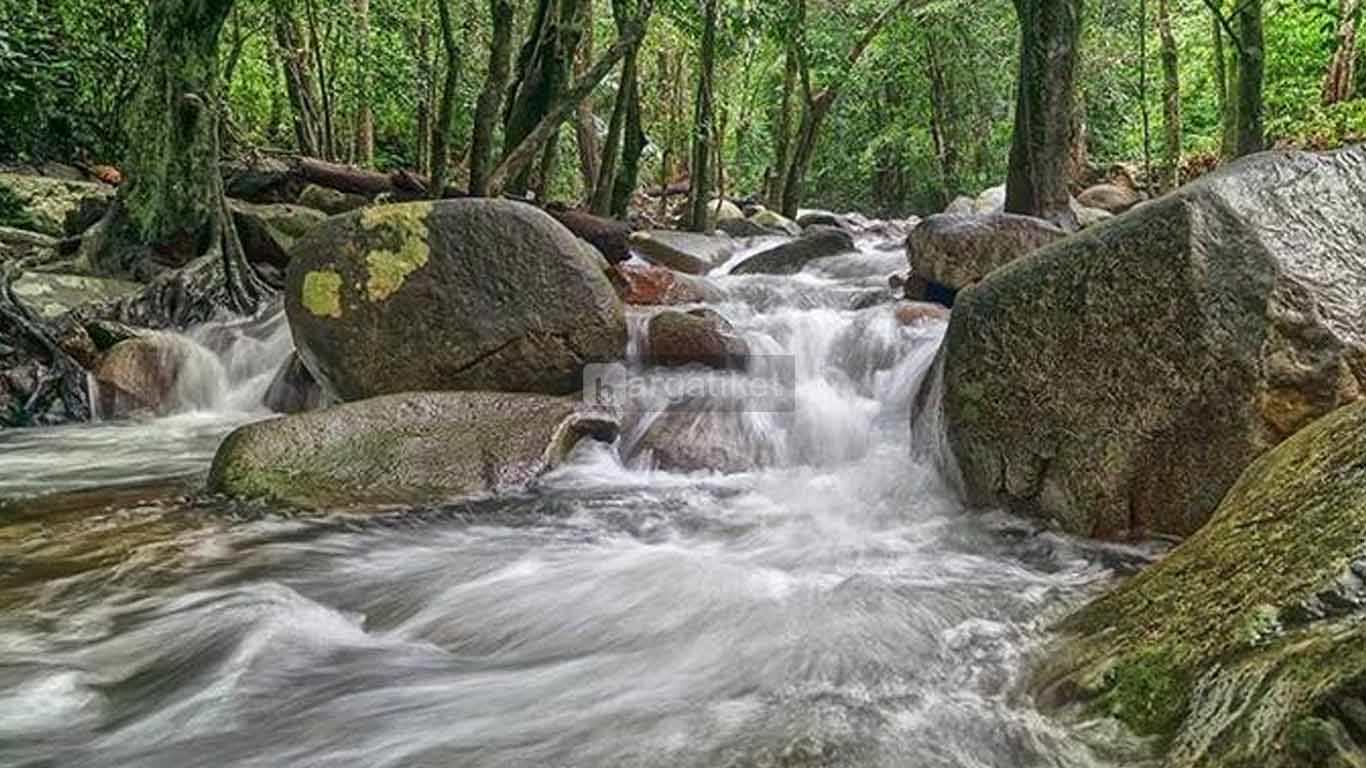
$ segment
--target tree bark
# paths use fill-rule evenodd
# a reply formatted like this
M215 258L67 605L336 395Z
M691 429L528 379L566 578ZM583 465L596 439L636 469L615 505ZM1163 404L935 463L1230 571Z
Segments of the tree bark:
M511 40L513 17L513 9L510 0L489 0L492 23L492 35L489 60L484 86L477 100L472 131L469 170L469 195L484 196L488 194L487 181L492 162L494 124L500 110L510 74Z
M1169 191L1179 186L1180 178L1182 122L1181 112L1179 66L1178 52L1171 25L1170 0L1158 0L1158 25L1161 44L1161 60L1163 72L1164 136L1164 156L1162 182L1162 191Z
M958 165L958 149L951 133L955 118L944 65L941 57L939 43L930 29L925 29L925 47L927 78L929 83L930 121L931 134L940 168L944 203L951 201L959 194L960 188Z
M432 181L429 191L433 198L439 199L444 195L450 171L450 140L453 127L457 90L461 69L461 56L450 11L451 0L437 0L440 32L445 61L445 68L442 93L437 112L437 118L433 133L431 161L431 173Z
M1021 44L1016 109L1007 180L1006 212L1053 219L1068 228L1076 228L1076 221L1070 207L1068 160L1072 140L1074 84L1082 22L1082 0L1014 0L1021 27Z
M141 272L145 265L129 263L130 252L141 262L151 261L164 270L144 294L128 304L123 314L147 326L180 325L207 319L225 307L240 313L253 313L269 291L247 262L228 211L219 169L218 116L213 106L218 100L218 39L233 0L152 0L148 16L142 77L127 114L126 132L130 148L123 165L128 181L121 187L119 201L82 242L81 260L113 272Z
M785 57L782 95L775 122L776 141L773 167L769 170L769 177L766 181L768 188L765 194L766 203L775 210L783 210L782 194L786 181L786 170L790 164L790 152L792 128L792 107L797 81L798 63L793 42L789 40ZM804 3L798 1L804 8Z
M1357 51L1357 29L1361 0L1339 0L1339 18L1336 34L1336 44L1333 56L1322 87L1322 102L1325 107L1348 100L1352 97L1355 82Z
M504 158L508 157L538 126L563 92L571 71L573 51L577 46L577 33L574 22L581 0L540 0L528 38L518 57L517 73L505 119L504 142ZM519 163L521 170L506 187L514 195L524 195L530 187L531 163ZM543 171L553 158L552 154L543 158ZM557 132L560 123L553 126ZM544 188L545 179L539 185ZM542 151L539 146L535 155Z
M1235 16L1239 38L1237 56L1236 155L1242 156L1262 151L1265 147L1263 88L1264 74L1263 0L1240 0Z
M336 160L336 150L332 96L321 38L319 34L317 16L314 0L305 0L309 28L310 46L315 59L318 88L321 98L320 102L322 123L321 140L322 159Z
M688 228L698 232L707 232L712 228L708 211L712 183L711 168L714 110L714 84L716 28L719 9L719 0L704 0L704 23L699 58L699 72L695 100L690 171L691 185L688 204Z
M370 45L370 0L353 0L356 19L356 32L357 42L356 55L357 77L355 141L355 154L358 164L364 167L374 166L374 132L370 80L371 68Z

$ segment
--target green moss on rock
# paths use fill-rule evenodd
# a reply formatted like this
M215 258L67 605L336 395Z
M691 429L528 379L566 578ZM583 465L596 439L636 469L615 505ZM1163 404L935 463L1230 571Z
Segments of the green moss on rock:
M1161 561L1062 622L1063 637L1034 679L1041 702L1053 706L1081 696L1093 710L1119 718L1138 733L1160 735L1169 743L1168 766L1294 766L1306 744L1324 745L1323 728L1306 717L1347 724L1360 719L1355 738L1366 737L1366 719L1342 714L1361 711L1366 673L1366 617L1351 606L1365 598L1351 569L1366 553L1366 403L1357 403L1322 418L1249 466L1207 525ZM1347 737L1338 753L1348 760L1366 760L1358 742Z

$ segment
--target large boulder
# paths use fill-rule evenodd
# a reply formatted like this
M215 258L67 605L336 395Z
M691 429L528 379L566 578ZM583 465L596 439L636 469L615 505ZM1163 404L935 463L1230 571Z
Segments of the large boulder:
M830 211L817 209L805 209L798 211L795 223L803 228L815 226L826 226L852 230L856 229L855 222L852 217L845 217Z
M285 305L298 353L326 391L342 401L406 391L479 389L563 394L576 390L584 363L618 360L625 354L626 332L622 305L606 275L604 258L539 209L511 201L470 199L373 207L329 220L296 245L288 272Z
M24 273L12 283L12 289L19 302L42 319L51 320L77 308L116 301L142 292L146 287L138 283L109 278L99 278L73 274L28 271Z
M255 204L230 199L229 204L244 250L250 261L259 264L268 264L280 270L287 269L290 251L296 242L325 220L328 216L321 211L298 205L280 204Z
M1165 766L1347 767L1366 763L1366 590L1366 403L1343 408L1307 427L1248 467L1207 525L1162 560L1061 623L1062 635L1034 675L1033 688L1047 708L1079 705L1086 715L1110 715L1166 747Z
M750 257L732 269L731 274L739 275L752 274L797 274L811 261L857 250L852 237L848 231L832 227L814 226L804 232L800 238L777 246Z
M731 201L722 199L715 199L708 204L708 217L713 228L718 227L722 222L742 220L745 216L741 208Z
M1124 185L1109 183L1103 183L1088 188L1077 196L1077 202L1084 207L1103 210L1116 215L1125 212L1139 203L1142 199L1138 192L1131 187Z
M648 261L686 274L697 275L707 274L711 269L729 259L734 252L734 242L728 237L719 237L695 233L666 230L649 230L634 232L629 239L631 247Z
M1313 419L1361 396L1366 363L1366 147L1326 154L1271 152L1247 158L1110 222L1044 249L958 294L943 350L944 410L950 441L971 500L1050 520L1074 533L1110 537L1151 532L1187 535L1204 523L1235 479L1251 461Z
M371 205L371 199L363 195L345 192L314 184L308 184L300 191L296 203L303 207L319 210L331 215L339 215L361 209Z
M717 230L735 238L741 239L765 236L775 234L751 220L746 218L741 218L722 221L717 224Z
M656 365L673 367L697 364L714 368L743 370L747 365L749 354L748 344L736 334L730 324L717 313L704 309L691 312L665 311L651 317L647 325L647 362Z
M584 436L610 441L617 436L616 422L600 414L580 413L572 399L539 395L484 392L432 392L395 394L252 424L234 431L219 448L209 476L210 490L237 496L270 498L307 509L363 503L416 504L521 488L561 461Z
M992 272L1025 255L1067 236L1066 232L1050 222L1017 214L991 213L987 214L938 214L923 219L909 235L906 246L912 274L955 290L960 290L981 280Z
M0 172L0 196L17 203L18 211L0 211L0 226L10 226L33 231L59 238L79 234L100 219L112 204L115 190L104 184Z

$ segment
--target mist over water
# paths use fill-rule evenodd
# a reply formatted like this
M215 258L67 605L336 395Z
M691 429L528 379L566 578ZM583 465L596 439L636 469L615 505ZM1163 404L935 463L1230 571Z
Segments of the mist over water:
M637 402L616 445L581 444L570 461L524 494L411 509L313 516L193 495L91 490L179 478L193 488L222 436L236 424L264 416L259 399L291 347L283 319L196 331L188 337L213 359L184 394L182 412L164 418L0 435L0 497L30 497L7 521L0 512L0 572L0 766L1093 766L1134 764L1122 739L1048 721L1016 692L1049 622L1146 556L1143 551L1077 543L1004 516L964 511L938 431L934 397L913 432L910 410L943 336L944 324L901 325L889 304L853 309L903 261L866 241L860 253L829 259L794 277L714 277L724 297L709 306L728 318L755 354L793 357L795 409L788 413L729 410L735 431L767 458L758 469L730 474L661 471L641 443L664 403ZM631 359L641 360L648 309L630 317ZM683 370L641 372L658 392L673 377L717 375ZM32 496L74 490L50 504Z

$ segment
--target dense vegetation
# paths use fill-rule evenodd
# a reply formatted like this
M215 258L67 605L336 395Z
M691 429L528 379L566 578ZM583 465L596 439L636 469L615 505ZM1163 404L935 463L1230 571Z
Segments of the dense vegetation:
M678 181L698 160L695 144L720 146L704 153L716 190L743 195L784 187L777 159L800 145L804 96L830 94L829 114L817 125L804 182L805 204L893 213L937 209L959 192L974 192L1004 180L1012 133L1020 26L1015 8L1004 0L852 0L659 0L629 65L639 75L639 125L647 142L640 164L640 186ZM478 118L500 17L513 88L536 38L532 25L547 8L566 18L542 71L552 89L587 71L640 8L636 1L432 0L237 0L226 14L219 40L221 141L224 154L281 150L367 165L429 172L434 145L445 146L455 187L467 184L476 122L494 131L485 140L502 149L505 127L522 132L506 99L488 97ZM1181 161L1192 172L1209 167L1226 144L1220 106L1232 94L1237 44L1229 41L1243 9L1226 0L1087 0L1076 84L1089 161L1100 166L1117 161L1162 167L1168 142L1164 92L1177 86ZM149 0L0 0L0 160L83 160L123 165L130 142L127 119L146 57ZM1332 145L1366 135L1366 109L1354 36L1360 0L1263 0L1265 128L1269 143ZM589 200L605 137L630 132L629 109L614 117L622 70L616 65L558 131L557 151L541 158L550 197ZM710 123L709 142L692 142L698 119ZM443 89L453 89L448 114L441 114ZM1210 11L1222 2L1225 26Z

